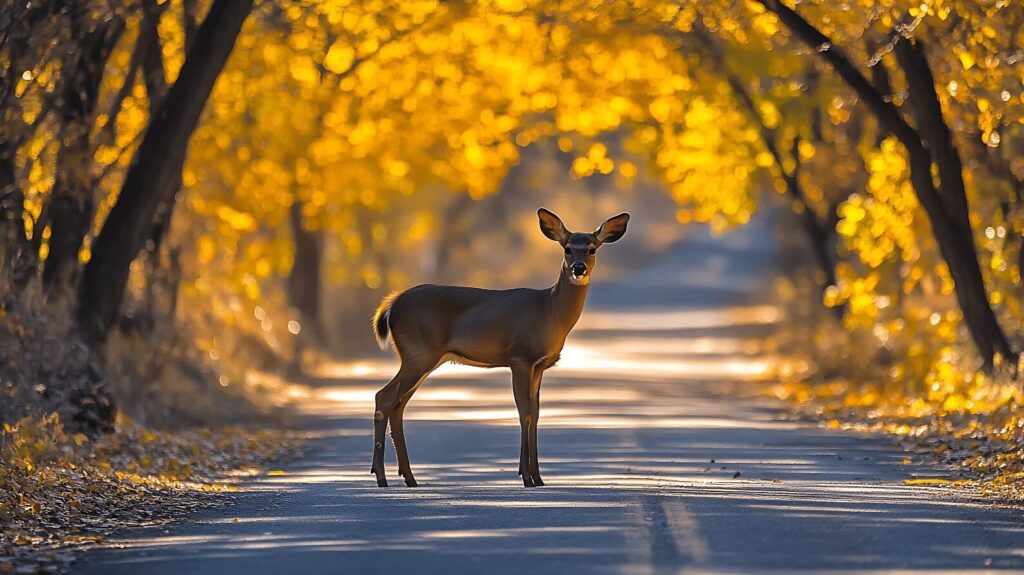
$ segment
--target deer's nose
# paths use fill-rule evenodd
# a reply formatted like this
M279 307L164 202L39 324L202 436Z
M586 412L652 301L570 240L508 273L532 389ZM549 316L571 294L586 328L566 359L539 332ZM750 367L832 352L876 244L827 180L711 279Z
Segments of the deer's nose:
M574 262L571 266L570 270L573 275L577 277L581 277L585 275L587 271L587 267L584 263L580 262Z

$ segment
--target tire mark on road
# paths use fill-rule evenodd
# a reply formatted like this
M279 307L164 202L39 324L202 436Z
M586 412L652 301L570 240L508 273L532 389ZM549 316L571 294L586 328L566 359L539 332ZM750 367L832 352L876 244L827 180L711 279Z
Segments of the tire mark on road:
M647 557L653 573L676 573L694 565L704 563L708 556L707 545L700 536L696 519L679 496L646 493L639 496L639 507L642 511L643 530L648 552Z
M681 496L662 496L661 505L669 527L669 531L675 543L677 550L688 558L694 563L703 563L707 561L709 553L707 544L701 536L699 531L697 519L689 510Z

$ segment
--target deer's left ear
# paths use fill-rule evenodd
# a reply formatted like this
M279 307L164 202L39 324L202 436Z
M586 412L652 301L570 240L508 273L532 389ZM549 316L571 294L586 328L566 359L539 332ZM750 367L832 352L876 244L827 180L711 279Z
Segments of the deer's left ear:
M622 213L605 220L594 234L599 243L612 243L620 239L625 234L630 215L627 213Z
M543 234L550 239L562 243L569 234L567 230L559 217L552 212L544 208L538 208L538 215L540 226Z

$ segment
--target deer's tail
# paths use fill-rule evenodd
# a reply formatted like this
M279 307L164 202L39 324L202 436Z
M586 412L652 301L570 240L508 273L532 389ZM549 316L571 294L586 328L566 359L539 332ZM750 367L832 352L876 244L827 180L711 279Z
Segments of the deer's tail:
M392 304L398 295L396 292L385 297L377 308L372 318L372 327L378 344L382 350L388 349L388 342L391 337L389 323Z

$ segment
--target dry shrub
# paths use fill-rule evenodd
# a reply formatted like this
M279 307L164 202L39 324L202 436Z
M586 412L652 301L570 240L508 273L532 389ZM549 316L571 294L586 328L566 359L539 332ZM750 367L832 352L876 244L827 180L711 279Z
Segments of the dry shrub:
M903 438L907 447L918 453L931 454L946 463L958 465L969 475L979 477L985 490L1000 497L1024 501L1024 391L1019 378L1014 378L1012 365L999 365L992 375L980 372L981 361L963 326L947 319L949 313L928 312L915 322L901 319L868 327L852 325L848 316L841 326L833 314L822 306L816 283L808 279L804 269L793 280L781 279L777 287L785 306L787 322L777 331L783 356L798 359L780 363L778 378L762 391L787 402L797 415L820 420L829 427L868 431L882 431ZM902 303L910 313L919 302L909 297ZM921 305L925 310L942 308Z
M27 418L40 419L56 413L70 433L112 431L115 405L132 420L149 427L166 428L224 425L260 421L264 422L277 411L270 401L255 400L256 394L246 382L251 366L267 370L282 369L286 362L268 353L261 344L237 336L220 337L221 352L205 351L195 334L217 333L216 325L196 326L195 320L158 317L140 321L124 321L112 332L101 359L75 334L71 297L45 297L38 281L31 281L0 310L0 422L13 423Z
M112 413L99 413L99 402L108 401L102 379L101 361L73 334L71 307L65 298L50 298L56 301L45 301L38 282L30 282L0 313L0 390L4 399L0 404L0 421L11 422L27 417L40 418L55 412L74 430L96 431L103 426L99 419L109 419Z
M229 385L227 376L221 373L183 337L172 323L157 325L150 333L116 331L108 341L106 353L109 386L123 412L128 416L147 426L163 428L176 428L200 425L218 425L248 421L268 414L254 403L242 387Z
M45 298L37 282L32 282L12 298L0 293L0 422L0 572L47 572L63 570L74 557L69 551L125 525L140 525L175 518L219 502L208 493L223 491L225 472L247 472L294 450L299 441L297 434L281 431L278 420L266 418L279 412L273 402L294 397L297 391L279 378L257 373L231 380L228 373L246 373L245 354L230 355L232 362L217 362L194 341L190 325L148 315L145 321L125 321L110 335L102 362L76 335L68 298ZM120 406L115 433L97 433L115 430L113 404ZM208 333L218 326L205 325Z

